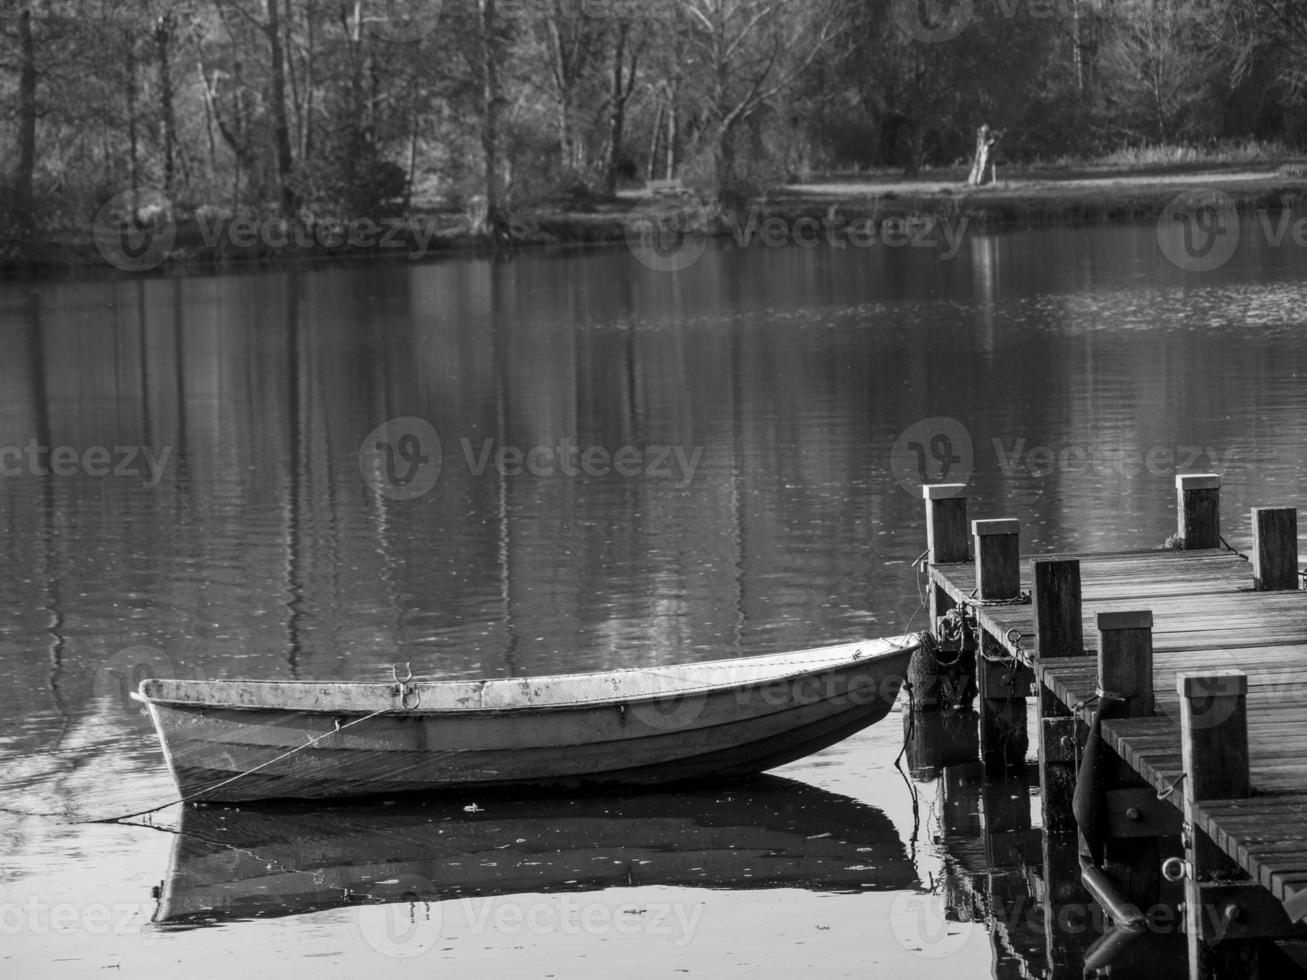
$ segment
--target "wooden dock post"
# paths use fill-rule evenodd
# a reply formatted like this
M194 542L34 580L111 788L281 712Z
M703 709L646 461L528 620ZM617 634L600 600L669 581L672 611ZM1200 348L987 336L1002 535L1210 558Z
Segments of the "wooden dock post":
M1022 766L1028 746L1025 693L1022 689L1017 664L1008 663L1003 646L987 631L982 631L976 666L977 687L980 700L981 752L987 767L992 771ZM976 520L972 524L975 547L975 567L978 599L983 602L1016 599L1020 594L1019 521L1015 519Z
M1254 587L1257 591L1294 590L1299 589L1298 554L1298 527L1296 508L1252 508L1253 540L1253 565Z
M1254 952L1244 944L1209 945L1204 938L1210 931L1211 889L1206 880L1213 871L1229 866L1223 854L1196 824L1195 806L1203 801L1245 798L1251 795L1247 717L1247 675L1238 669L1216 669L1203 672L1178 672L1176 682L1180 696L1186 872L1185 881L1185 930L1191 980L1202 980L1211 975L1249 976L1247 957Z
M1151 717L1154 711L1152 631L1153 615L1151 611L1100 612L1096 619L1099 636L1098 678L1100 691L1124 698L1123 706L1115 711L1111 717Z
M927 559L932 565L966 562L970 556L970 542L968 537L966 484L929 484L922 487L923 498L926 502ZM929 605L932 627L955 603L940 587L932 585L930 589Z
M1219 474L1187 474L1176 476L1177 500L1177 532L1184 550L1194 550L1219 548L1221 544L1220 521L1220 496L1221 478Z
M1043 683L1043 669L1064 658L1084 655L1080 561L1072 559L1036 559L1033 563L1033 603L1039 699L1039 769L1043 833L1041 842L1044 885L1041 894L1046 958L1055 976L1080 976L1085 953L1093 939L1088 930L1079 927L1078 914L1090 901L1081 881L1076 828L1072 807L1076 777L1075 760L1081 739L1076 718Z
M929 484L922 487L923 497L926 501L926 522L929 557L930 564L942 564L964 562L969 558L969 543L967 535L967 499L965 495L966 484Z
M1042 669L1046 663L1061 658L1084 655L1080 565L1079 560L1036 559L1033 563L1033 604L1039 674L1040 762L1041 799L1044 831L1050 834L1075 833L1075 824L1071 809L1075 783L1074 761L1076 740L1075 719L1056 697L1042 685Z
M1015 519L975 520L972 525L975 542L975 563L977 586L977 597L982 600L1002 600L1018 598L1020 591L1019 521Z
M921 487L926 506L927 560L932 565L966 562L970 556L970 544L968 536L966 484L928 484ZM959 654L950 668L943 668L931 653L923 649L914 654L909 669L908 680L913 686L915 708L923 713L944 708L948 699L941 687L940 677L945 674L965 674L969 678L974 670L972 653ZM932 582L928 587L929 622L931 631L937 630L940 618L957 604L946 591Z
M1145 784L1133 769L1113 752L1105 775L1103 813L1106 819L1102 866L1110 880L1119 883L1124 897L1139 909L1163 909L1163 882L1160 873L1165 837L1176 838L1179 820L1170 804L1159 800L1155 790ZM1116 701L1106 719L1151 718L1155 713L1153 646L1153 612L1146 610L1100 612L1096 617L1099 650L1097 684L1102 697ZM1131 946L1117 954L1115 964L1127 975L1149 975L1159 978L1174 977L1181 972L1182 941L1175 935L1151 935L1148 942Z

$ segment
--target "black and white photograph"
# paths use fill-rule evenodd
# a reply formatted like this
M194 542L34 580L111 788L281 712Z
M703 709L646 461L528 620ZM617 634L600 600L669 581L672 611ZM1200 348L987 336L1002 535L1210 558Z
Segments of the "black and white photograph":
M1305 0L0 0L0 706L0 974L19 980L352 980L372 976L542 980L703 977L712 980L1307 980L1307 521L1307 78Z

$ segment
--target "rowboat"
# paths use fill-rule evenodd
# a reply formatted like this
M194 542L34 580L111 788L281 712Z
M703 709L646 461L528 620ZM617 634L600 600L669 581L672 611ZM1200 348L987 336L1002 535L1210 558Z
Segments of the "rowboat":
M823 749L882 719L893 705L920 637L912 635L757 657L580 674L474 680L421 680L395 675L391 682L197 680L144 679L135 697L147 706L182 799L203 802L346 798L516 787L576 788L609 784L655 785L759 773Z
M716 787L697 786L679 792L495 796L476 809L433 799L378 804L300 804L238 808L189 805L182 810L151 928L174 931L365 905L463 901L517 895L594 892L612 888L653 886L740 890L792 888L818 893L912 889L918 878L894 823L874 806L794 780L769 775Z

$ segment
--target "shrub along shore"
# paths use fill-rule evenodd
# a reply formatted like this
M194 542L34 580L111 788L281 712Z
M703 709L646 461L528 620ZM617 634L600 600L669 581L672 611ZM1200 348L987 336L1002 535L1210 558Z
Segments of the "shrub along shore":
M1307 167L1297 163L1260 163L1219 166L1088 167L1047 170L1003 168L996 183L982 188L967 188L963 170L934 171L915 178L864 175L783 186L753 201L708 206L690 190L650 196L630 190L614 201L536 207L515 213L511 225L497 234L475 233L466 215L423 210L408 215L340 220L321 217L311 225L215 213L145 215L137 232L125 235L126 254L100 224L41 236L33 243L7 248L0 259L0 271L8 278L83 275L160 274L332 260L422 261L437 257L626 244L637 218L669 219L669 226L747 244L770 233L775 244L797 236L818 240L832 227L875 234L886 222L935 218L987 230L1156 220L1180 194L1221 190L1241 210L1301 209L1307 189Z

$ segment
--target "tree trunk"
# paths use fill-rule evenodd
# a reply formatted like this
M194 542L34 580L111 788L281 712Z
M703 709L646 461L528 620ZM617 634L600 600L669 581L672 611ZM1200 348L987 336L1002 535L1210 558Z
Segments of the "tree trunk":
M134 192L138 189L139 183L138 170L139 146L137 120L138 80L137 75L136 38L129 30L124 36L126 63L125 67L127 122L129 150L128 164L130 189Z
M18 162L15 176L14 199L17 238L31 237L35 226L34 203L34 179L36 155L37 91L37 73L35 59L35 43L32 28L30 9L24 7L19 16L20 70L18 100Z
M646 181L655 181L659 161L658 156L664 128L665 103L660 102L658 107L649 150L646 174Z
M678 165L677 144L679 137L679 123L677 101L678 85L669 89L668 100L667 131L665 153L666 151L666 161L664 179L669 180L675 180Z
M305 17L306 33L302 107L301 112L302 123L300 128L299 151L301 160L308 160L312 159L314 130L313 123L314 110L316 22L314 4L310 2L306 7Z
M633 63L630 82L626 81L625 60L630 27L629 23L622 23L618 28L613 56L611 102L609 129L608 157L605 172L605 191L609 199L616 196L626 116L627 103L633 87L635 67Z
M728 193L735 182L736 163L735 128L733 121L726 121L719 126L715 135L713 148L714 154L715 184L717 194L720 199L724 193Z
M293 217L297 207L297 199L292 183L293 162L286 105L286 89L284 53L278 0L266 0L265 9L267 16L266 33L270 47L271 69L271 107L279 189L279 200L282 216L288 218Z
M174 155L176 125L170 60L170 43L175 24L175 17L171 11L161 16L156 23L154 37L156 43L163 161L162 189L165 196L172 196L175 172Z
M506 227L500 184L499 137L504 96L499 71L499 47L497 40L499 25L496 0L479 0L483 80L483 112L482 143L484 159L484 193L486 206L481 229L486 234L499 235Z
M976 147L970 174L967 182L968 186L981 186L993 182L996 178L995 165L993 159L993 150L1002 135L1002 131L993 131L987 124L983 124L977 131Z

